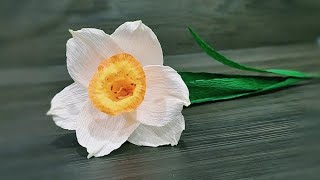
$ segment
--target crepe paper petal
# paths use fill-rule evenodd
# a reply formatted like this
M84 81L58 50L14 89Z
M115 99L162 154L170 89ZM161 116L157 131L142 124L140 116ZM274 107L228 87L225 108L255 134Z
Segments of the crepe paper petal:
M87 87L93 75L96 71L99 63L115 54L118 54L124 51L114 42L112 38L101 30L97 29L89 28L85 28L78 31L74 31L70 30L71 34L72 34L73 38L69 39L67 43L67 50L66 54L67 58L67 66L70 76L77 82L81 84L85 87Z
M161 46L155 34L149 27L145 25L140 21L127 22L118 27L115 31L111 36L114 41L127 53L132 55L139 60L142 66L151 65L163 65L163 55Z
M128 140L133 144L156 147L162 145L177 145L182 132L185 128L184 118L181 113L183 106L187 106L191 103L198 103L231 99L263 93L290 86L305 79L319 77L297 71L274 69L265 70L253 68L236 63L220 54L207 44L194 32L189 28L190 32L203 50L216 60L233 68L254 72L275 74L282 76L276 77L230 75L207 73L178 72L167 66L163 66L163 58L161 46L156 36L151 29L139 21L123 23L111 36L101 30L88 28L77 31L70 31L73 36L67 43L67 64L68 70L75 83L67 87L54 97L48 115L52 115L56 124L64 129L76 130L76 134L79 144L87 149L89 158L93 156L98 157L107 155L119 147ZM87 96L89 87L90 98ZM136 71L138 66L141 71ZM116 110L112 109L117 106Z
M128 140L130 142L136 145L143 146L147 146L156 147L164 145L169 145L169 144L173 146L178 144L182 131L185 130L185 123L183 115L180 113L176 118L166 125L161 127L150 126L141 124L139 126L131 135Z
M163 126L175 119L181 112L183 106L187 106L190 105L189 94L188 88L183 81L180 76L175 70L170 67L166 66L160 66L152 65L150 66L145 66L144 70L146 74L146 82L147 86L146 93L144 100L141 104L136 111L136 119L143 124L153 126Z
M298 78L320 78L320 74L309 74L297 71L281 69L272 69L266 70L249 67L235 62L229 59L217 52L214 48L209 45L203 40L202 40L198 34L196 34L190 27L188 28L191 34L201 48L210 56L221 63L233 68L248 71L262 73L270 73L278 75L291 77Z
M66 87L60 92L54 96L51 102L51 107L49 111L48 110L47 115L52 115L54 121L56 125L64 129L73 130L77 129L76 128L78 115L86 102L88 101L88 97L86 89L78 83L74 83Z
M253 95L270 91L290 86L304 80L300 78L280 77L272 77L254 76L232 75L219 74L203 73L179 72L179 73L186 84L189 90L190 94L190 99L192 103L199 103L211 101L215 101L232 99L245 96Z
M76 130L76 134L79 144L87 149L89 159L93 156L98 157L102 156L107 155L114 150L119 148L128 138L137 127L138 127L139 123L125 116L125 114L117 116L110 116L98 110L89 102L88 102L80 113L79 116L79 122Z
M179 74L171 68L163 65L163 58L161 46L156 36L151 29L139 21L123 23L111 36L101 30L89 28L82 29L78 31L70 31L73 37L67 41L67 66L70 76L75 80L75 84L80 90L68 87L54 98L51 110L47 114L53 115L56 123L64 128L76 130L76 134L79 144L87 149L89 158L93 156L98 157L106 155L120 147L139 126L138 135L153 131L154 139L159 132L159 143L151 142L150 146L156 146L166 144L177 145L184 127L184 119L181 113L182 107L190 104L188 89ZM68 118L72 121L63 121ZM70 108L76 105L76 109Z

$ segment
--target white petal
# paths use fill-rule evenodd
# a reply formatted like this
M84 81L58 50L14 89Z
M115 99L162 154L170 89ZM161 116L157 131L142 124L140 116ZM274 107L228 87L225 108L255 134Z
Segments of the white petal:
M172 146L177 145L181 135L182 131L185 130L185 123L183 115L180 113L175 119L166 125L162 127L149 126L141 124L139 126L132 134L129 138L128 141L136 145L145 146L157 147L158 146L171 144Z
M62 91L55 95L51 102L51 107L49 111L48 110L47 115L52 115L54 121L56 125L69 130L75 130L76 128L76 123L78 119L77 118L80 112L84 105L88 100L88 97L86 89L78 83L73 83L62 90Z
M140 21L136 21L132 22L127 22L118 27L115 31L111 36L118 45L127 53L132 55L140 61L143 66L148 65L163 65L163 56L161 46L156 36L152 30L147 26Z
M73 38L69 39L67 43L67 50L66 54L67 58L67 65L70 76L77 82L81 84L87 88L89 82L96 71L99 64L101 60L104 60L112 56L123 52L119 46L112 40L112 38L101 30L90 28L86 28L78 31L70 31L73 37Z
M85 106L81 112L79 116L79 123L77 127L76 132L77 138L80 145L87 148L88 158L93 156L98 157L102 156L107 155L114 150L120 147L128 138L137 127L138 127L139 123L129 118L125 118L123 115L115 116L110 116L97 110L89 101Z
M182 111L183 105L187 106L190 105L189 92L187 87L184 82L176 71L170 67L166 66L145 66L144 69L146 76L146 92L144 100L141 104L136 111L136 119L143 124L147 125L156 126L163 126L175 119Z

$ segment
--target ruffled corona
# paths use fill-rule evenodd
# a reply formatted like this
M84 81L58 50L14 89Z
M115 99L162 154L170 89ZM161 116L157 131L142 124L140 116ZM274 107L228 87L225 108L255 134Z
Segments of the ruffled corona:
M139 61L135 59L132 55L125 53L115 55L107 59L102 61L99 65L97 71L90 82L88 90L89 97L94 106L101 111L110 115L116 115L123 112L130 112L134 110L141 104L144 99L145 94L146 90L146 80L144 71Z

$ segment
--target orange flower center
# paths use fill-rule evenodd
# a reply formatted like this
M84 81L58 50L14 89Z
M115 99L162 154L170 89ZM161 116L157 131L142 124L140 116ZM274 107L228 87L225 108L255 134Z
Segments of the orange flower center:
M101 61L98 67L97 71L90 82L88 90L89 97L94 106L101 111L110 115L117 115L123 112L130 112L134 110L141 104L144 99L146 88L146 81L145 74L141 65L138 60L129 54L124 53L122 54L115 55L105 60Z

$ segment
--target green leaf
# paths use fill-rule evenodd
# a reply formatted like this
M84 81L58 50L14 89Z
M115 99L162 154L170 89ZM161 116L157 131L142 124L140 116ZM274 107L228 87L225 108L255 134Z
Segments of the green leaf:
M229 75L205 73L179 72L179 73L186 84L189 90L191 103L199 103L211 101L215 101L232 99L240 97L263 93L292 85L302 80L301 78L281 77L273 77L251 76L233 75Z
M250 67L237 63L227 58L220 54L212 47L205 42L189 27L190 28L188 28L193 37L201 48L210 56L221 63L233 68L252 72L265 73L270 73L283 76L298 78L305 78L303 79L310 78L320 78L320 75L316 75L308 74L302 72L290 70L274 69L264 70Z

